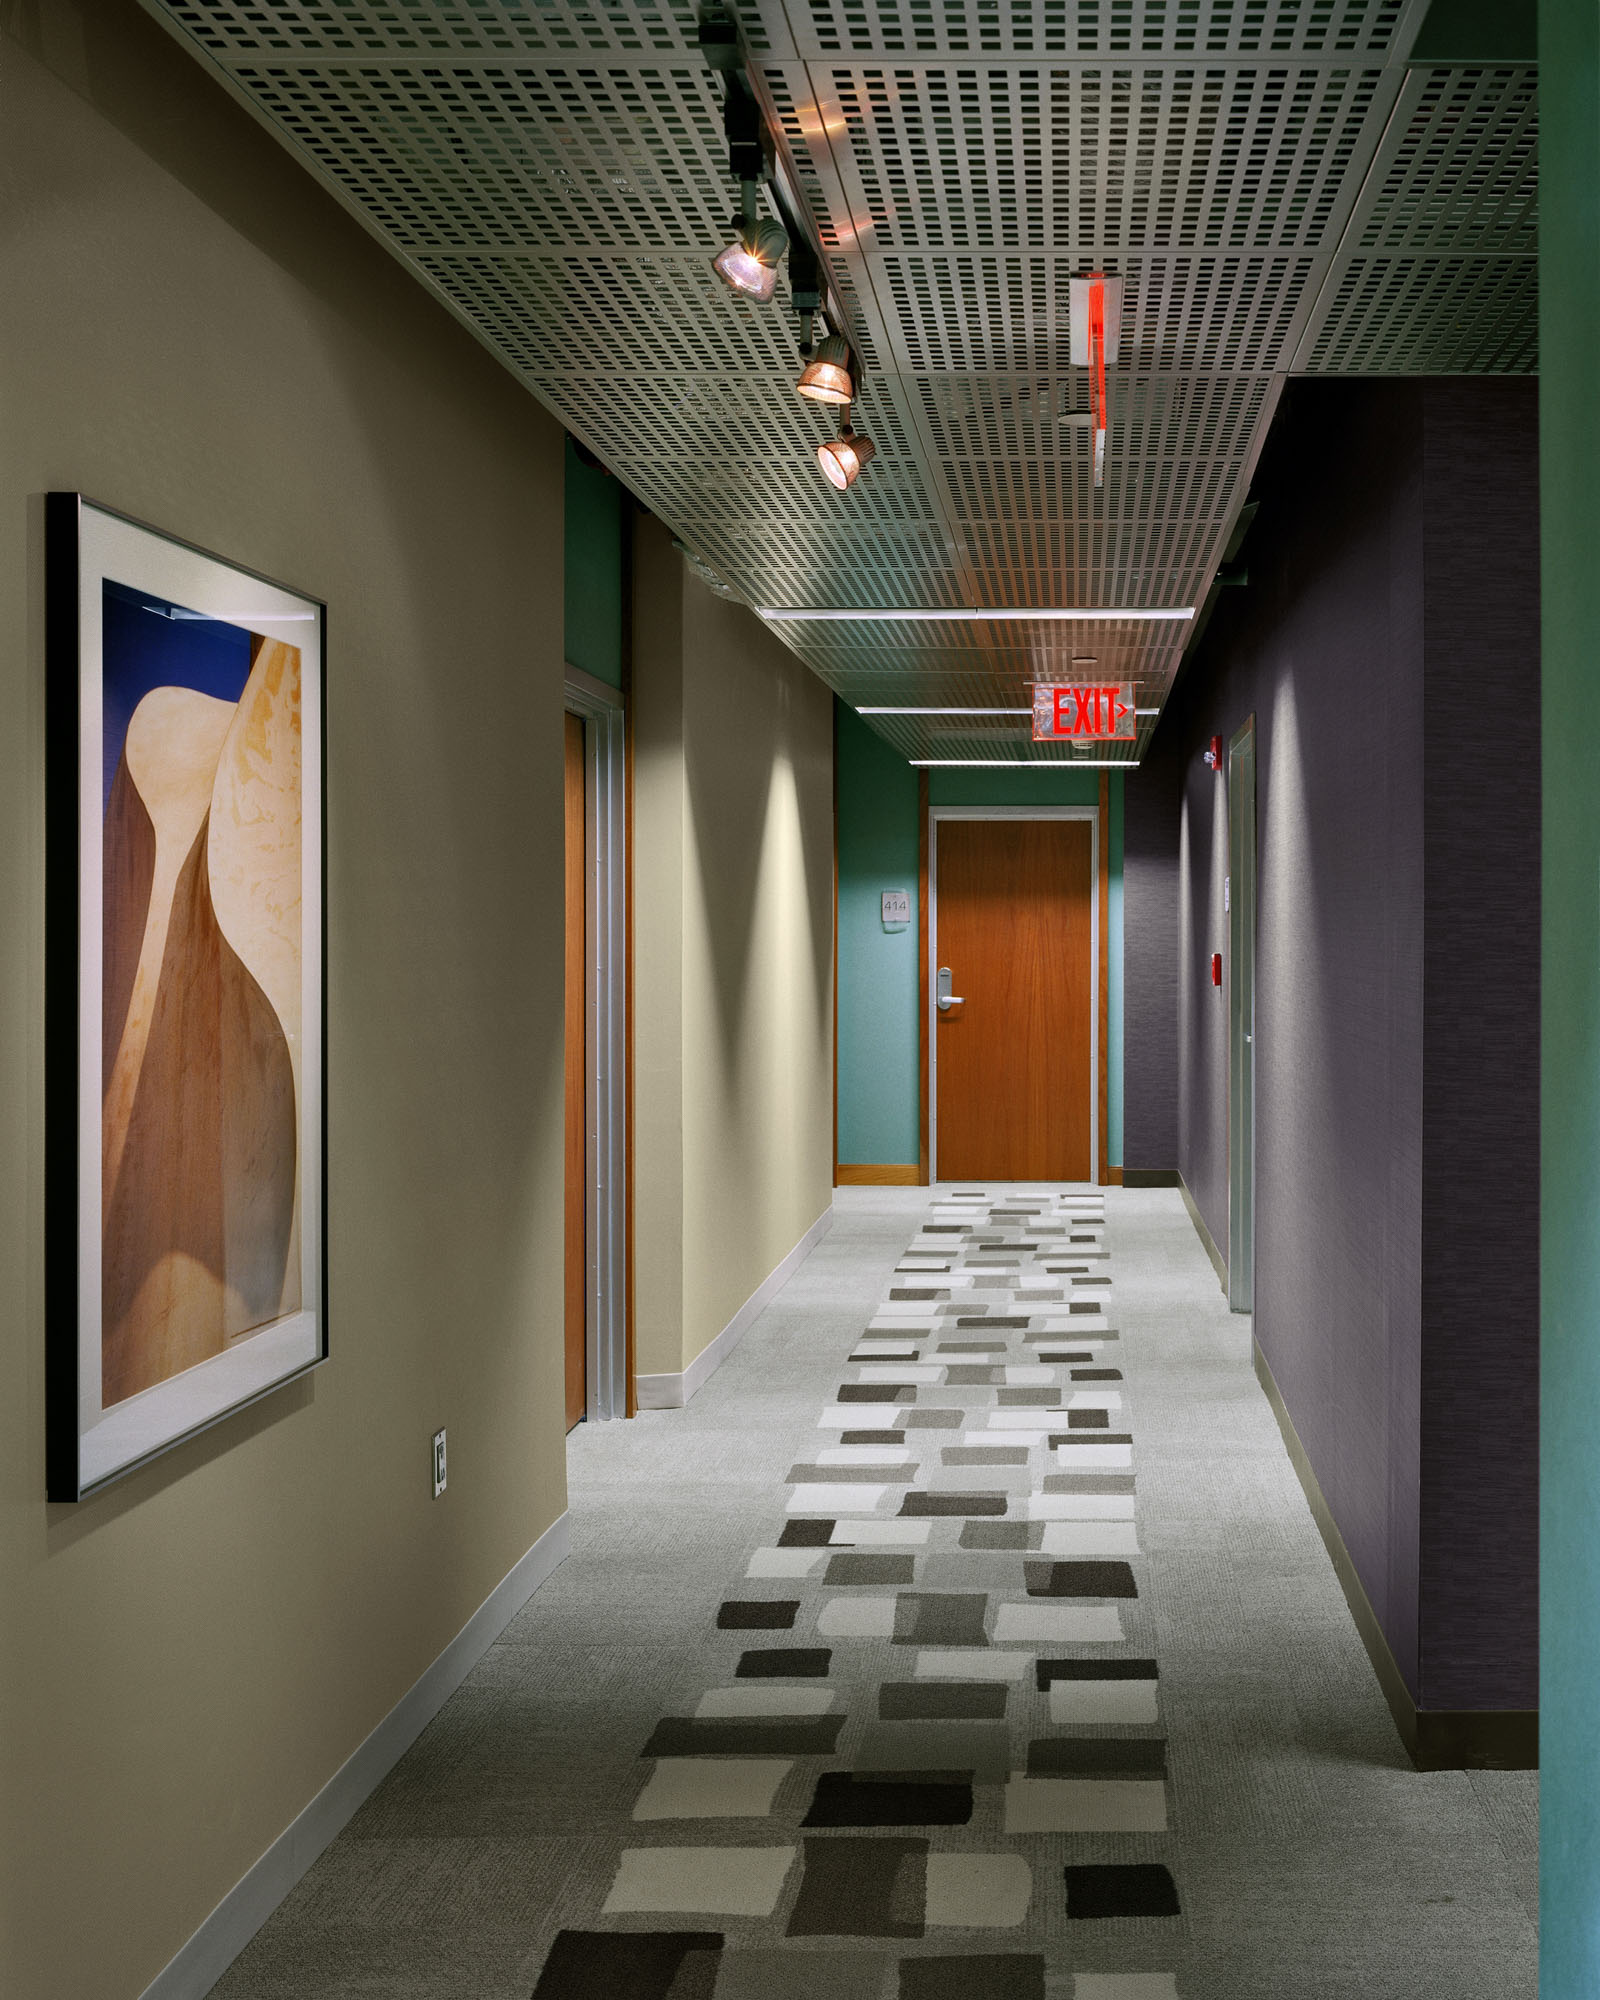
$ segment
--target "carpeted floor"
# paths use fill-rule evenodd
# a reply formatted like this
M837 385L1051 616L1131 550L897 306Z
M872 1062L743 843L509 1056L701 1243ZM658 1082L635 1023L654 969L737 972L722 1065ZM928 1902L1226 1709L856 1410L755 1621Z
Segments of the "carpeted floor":
M1417 1775L1406 1760L1249 1362L1248 1321L1230 1316L1177 1195L1152 1190L840 1190L834 1228L690 1408L577 1431L570 1442L574 1552L214 1990L217 2000L372 1995L458 2000L1223 2000L1513 2000L1536 1992L1536 1780L1530 1773Z

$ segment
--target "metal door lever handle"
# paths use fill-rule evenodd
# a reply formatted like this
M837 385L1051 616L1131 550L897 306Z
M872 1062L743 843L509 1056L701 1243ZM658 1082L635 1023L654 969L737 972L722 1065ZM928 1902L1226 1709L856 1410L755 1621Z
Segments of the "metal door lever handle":
M940 995L937 1000L938 1009L943 1012L955 1005L964 1004L964 996L946 995Z

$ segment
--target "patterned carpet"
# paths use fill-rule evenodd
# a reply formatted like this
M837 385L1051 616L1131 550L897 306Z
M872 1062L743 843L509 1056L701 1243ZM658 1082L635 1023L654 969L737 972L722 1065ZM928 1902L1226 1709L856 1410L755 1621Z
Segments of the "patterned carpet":
M1250 1321L1230 1313L1177 1192L1121 1189L1090 1191L840 1189L833 1228L687 1408L578 1429L568 1442L573 1550L213 1989L218 2000L1005 2000L1529 2000L1537 1985L1536 1774L1416 1771L1410 1768L1250 1362ZM473 1490L471 1439L453 1439L450 1504Z
M1064 1946L1069 1928L1095 1926L1099 1970L1071 1973L1072 2000L1168 2000L1178 1991L1162 1950L1180 1900L1168 1853L1166 1763L1152 1634L1140 1602L1135 1453L1101 1196L955 1189L931 1208L817 1422L817 1447L788 1471L786 1504L717 1609L700 1700L661 1718L643 1747L634 1836L622 1850L601 1912L615 1927L560 1932L534 1989L539 2000L705 2000L807 1993L859 2000L1045 2000L1048 1974L1085 1956Z

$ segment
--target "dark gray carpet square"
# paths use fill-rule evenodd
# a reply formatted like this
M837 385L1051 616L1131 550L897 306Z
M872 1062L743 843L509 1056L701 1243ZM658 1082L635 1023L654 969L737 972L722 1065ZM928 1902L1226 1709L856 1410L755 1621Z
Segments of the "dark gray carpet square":
M948 1773L954 1771L970 1772L978 1783L1001 1783L1011 1775L1014 1763L1009 1726L1004 1720L908 1720L870 1723L864 1731L853 1760L859 1771Z
M790 1936L828 1935L907 1938L922 1937L928 1844L927 1840L844 1836L804 1836L803 1877L787 1929Z
M969 1823L974 1808L971 1782L939 1782L890 1773L865 1776L850 1772L827 1772L819 1777L809 1810L801 1824L807 1827L957 1826Z
M769 1600L726 1600L719 1607L716 1623L720 1630L792 1629L800 1600L774 1599Z
M882 1683L878 1696L878 1715L883 1721L912 1720L970 1720L1002 1718L1006 1714L1009 1689L1004 1683L982 1682L915 1681Z
M831 1557L824 1572L823 1581L829 1585L903 1585L913 1583L915 1576L915 1559L907 1554L867 1552L842 1552Z
M745 1651L741 1656L736 1671L736 1678L810 1678L826 1676L830 1670L832 1652L830 1648L770 1648Z
M601 1933L563 1930L559 1932L533 1992L533 2000L712 2000L724 1939L721 1934L680 1931L669 1933Z
M1054 1737L1032 1740L1029 1745L1027 1771L1030 1777L1164 1778L1166 1774L1166 1742L1161 1738Z
M789 1469L786 1479L789 1484L834 1483L876 1484L909 1483L917 1477L916 1467L908 1465L860 1465L826 1466L814 1464L796 1464Z
M820 1717L736 1720L665 1717L660 1720L641 1753L642 1757L727 1756L791 1756L833 1753L845 1719L842 1715Z
M824 1547L829 1545L836 1522L831 1519L804 1518L787 1521L776 1544L781 1547Z
M1029 1561L1024 1564L1025 1587L1029 1596L1059 1598L1131 1599L1139 1595L1131 1567L1127 1562L1107 1561Z
M1159 1676L1155 1659L1124 1658L1039 1659L1036 1663L1036 1678L1039 1691L1046 1691L1053 1680L1074 1680L1097 1681L1124 1679L1154 1680Z
M986 1594L901 1592L896 1601L894 1644L924 1647L987 1647L988 1641L985 1629Z
M1042 1538L1043 1525L1020 1520L976 1520L964 1522L960 1532L959 1545L964 1550L1022 1552L1038 1546Z
M972 1955L908 1958L901 1961L898 2000L1045 2000L1045 1963L1042 1956L1020 1955Z
M1166 1867L1156 1864L1102 1864L1070 1866L1064 1870L1068 1919L1099 1919L1123 1917L1160 1917L1180 1915L1179 1901L1172 1875Z
M1003 1516L1008 1508L1005 1494L973 1493L969 1494L911 1491L904 1496L900 1510L901 1517L978 1516Z

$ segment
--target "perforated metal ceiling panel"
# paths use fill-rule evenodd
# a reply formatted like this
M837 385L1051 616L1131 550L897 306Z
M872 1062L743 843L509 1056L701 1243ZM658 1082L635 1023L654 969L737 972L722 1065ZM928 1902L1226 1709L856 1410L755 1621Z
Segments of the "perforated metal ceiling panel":
M760 608L1198 607L1208 592L1288 372L1522 372L1534 367L1536 75L1529 67L1407 65L1426 0L756 0L740 13L754 83L780 139L792 192L809 210L868 375L855 415L879 455L846 495L824 484L811 457L832 421L794 395L794 321L782 304L741 305L709 271L731 202L718 80L699 54L694 6L644 0L147 0L480 338L668 523L702 575ZM1027 710L1029 682L1081 672L1136 684L1140 708L1158 709L1183 650L1185 625L1104 619L1070 623L780 622L773 629L857 705ZM1068 279L1096 268L1123 278L1124 304L1103 484L1094 485L1087 374L1068 363ZM907 756L1009 758L1031 754L1025 714L873 718Z

